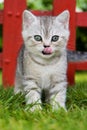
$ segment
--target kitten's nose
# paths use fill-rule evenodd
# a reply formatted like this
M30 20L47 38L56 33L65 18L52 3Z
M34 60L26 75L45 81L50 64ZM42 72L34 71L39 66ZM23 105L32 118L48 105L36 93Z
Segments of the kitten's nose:
M50 47L50 45L44 45L44 48Z

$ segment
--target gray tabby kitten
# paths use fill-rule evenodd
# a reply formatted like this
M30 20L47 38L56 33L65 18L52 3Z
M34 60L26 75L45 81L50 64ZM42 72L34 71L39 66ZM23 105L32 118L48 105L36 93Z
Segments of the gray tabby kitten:
M17 62L16 76L15 79L15 86L14 90L16 94L17 93L21 92L25 94L26 102L28 104L36 104L30 109L33 111L36 109L41 109L41 103L47 103L52 105L53 110L57 110L59 106L64 108L65 110L66 93L67 85L67 78L66 74L67 70L67 52L66 48L69 37L69 11L66 10L56 17L48 16L37 17L30 12L26 10L23 13L23 28L22 32L24 43L20 51Z

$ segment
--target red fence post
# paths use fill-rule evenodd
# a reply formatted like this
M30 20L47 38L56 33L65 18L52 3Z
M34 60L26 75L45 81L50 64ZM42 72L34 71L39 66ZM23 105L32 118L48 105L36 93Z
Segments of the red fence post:
M54 0L53 7L53 15L57 15L63 11L65 10L69 10L70 14L70 37L68 45L68 48L71 50L75 50L76 44L75 46L76 34L76 18L75 20L76 16L75 18L76 15L75 14L76 0ZM70 84L74 84L75 78L74 80L75 76L75 68L76 70L75 65L74 63L71 63L67 66L69 66L68 69L68 79Z
M3 82L4 86L13 85L14 81L15 71L16 62L16 58L18 53L18 51L22 43L21 30L22 30L21 25L21 20L22 22L21 16L23 11L26 7L26 0L5 0L4 5L4 13L3 30Z

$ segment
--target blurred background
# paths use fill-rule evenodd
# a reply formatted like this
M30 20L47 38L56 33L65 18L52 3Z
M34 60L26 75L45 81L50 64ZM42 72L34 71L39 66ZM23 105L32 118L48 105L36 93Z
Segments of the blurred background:
M52 10L52 4L53 0L27 0L27 5L28 9L35 10ZM76 33L77 31L76 44L76 49L80 51L87 51L87 28L84 28L78 27ZM76 0L77 4L76 9L77 12L80 11L78 12L87 11L87 0ZM2 25L0 25L0 51L2 51ZM5 0L0 0L0 9L3 9L4 7L3 1Z

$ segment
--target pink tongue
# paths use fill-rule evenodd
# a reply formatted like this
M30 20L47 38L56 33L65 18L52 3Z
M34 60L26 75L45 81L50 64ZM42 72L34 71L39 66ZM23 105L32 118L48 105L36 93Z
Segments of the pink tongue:
M43 50L45 54L51 54L52 52L52 48L50 47L45 47L47 48L43 48L45 49Z

